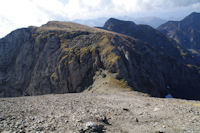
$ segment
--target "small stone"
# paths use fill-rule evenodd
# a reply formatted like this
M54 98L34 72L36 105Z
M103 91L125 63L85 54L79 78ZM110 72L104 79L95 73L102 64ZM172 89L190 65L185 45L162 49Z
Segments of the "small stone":
M37 127L36 130L39 131L43 131L44 129L44 127Z
M103 124L99 124L92 122L88 122L87 121L85 130L82 129L78 131L82 132L93 132L102 133L104 129L105 129Z
M83 123L83 121L81 120L79 120L76 122Z
M86 125L86 127L92 127L96 124L92 122L91 122L87 122Z
M108 125L112 125L108 122L107 116L106 118L106 115L102 121L104 123Z
M125 111L129 111L129 109L125 108L122 109Z
M143 115L145 113L142 112L138 115Z
M158 122L155 122L153 126L154 126L154 127L158 125Z
M0 118L0 121L4 121L5 119L4 118Z
M150 103L146 103L146 106L151 106L151 104Z
M139 122L138 118L134 119L137 121L135 122Z
M154 133L165 133L162 131L157 131Z
M14 127L18 128L24 123L22 122L24 121L20 120L18 121L17 121L15 125L17 125Z
M102 75L101 73L102 78L105 78L106 76L107 75L103 73Z
M57 129L55 127L51 127L50 129L51 131L55 131Z
M155 112L160 110L160 108L156 107L155 107L153 111Z

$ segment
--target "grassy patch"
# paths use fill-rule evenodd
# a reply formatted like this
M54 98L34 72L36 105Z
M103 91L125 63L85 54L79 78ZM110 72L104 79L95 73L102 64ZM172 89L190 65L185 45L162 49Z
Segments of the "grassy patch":
M84 47L80 49L80 55L82 56L90 52L90 48L88 47Z
M200 103L192 103L192 106L199 107L200 107Z
M123 88L128 88L126 89L131 88L127 85L129 84L123 79L119 80L112 77L110 77L109 80L110 84L116 87Z
M196 102L184 101L179 102L184 105L190 105L191 106L200 108L200 103L198 102Z
M109 39L108 36L104 35L103 37L102 35L102 40L99 42L99 46L103 46L109 43Z
M107 47L106 45L102 51L101 50L101 55L104 55L108 53L112 52L112 51L114 48L115 47L111 45L107 45Z
M107 60L106 58L107 62L108 62L112 64L114 64L120 57L113 53L111 53L107 56Z
M58 80L58 78L55 72L53 73L52 73L51 77L50 77L52 81L54 81Z
M120 57L114 53L115 49L115 47L114 46L110 44L108 36L103 36L102 39L102 41L100 41L99 46L103 48L100 53L100 55L105 57L106 58L106 62L112 64L114 64Z

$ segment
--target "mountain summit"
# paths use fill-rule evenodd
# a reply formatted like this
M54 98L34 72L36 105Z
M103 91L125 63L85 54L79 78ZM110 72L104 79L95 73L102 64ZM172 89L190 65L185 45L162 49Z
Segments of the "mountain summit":
M136 31L137 30L137 26L134 22L130 21L126 21L120 20L113 18L109 18L111 19L108 19L105 23L103 28L107 30L113 31L124 34L126 33L127 34L131 34L131 31L132 33L134 29Z

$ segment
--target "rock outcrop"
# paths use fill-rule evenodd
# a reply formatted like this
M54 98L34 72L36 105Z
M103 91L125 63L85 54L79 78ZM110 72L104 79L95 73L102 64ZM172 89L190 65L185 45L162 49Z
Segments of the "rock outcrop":
M107 71L110 73L115 75L114 78L122 82L126 82L132 89L150 94L152 96L162 97L166 96L169 92L175 97L191 99L200 99L199 93L200 83L199 84L200 75L198 71L195 67L189 66L155 50L151 45L142 42L130 37L116 33L72 23L52 21L40 27L30 27L14 31L2 39L0 41L0 93L2 98L3 97L29 95L37 95L53 93L62 93L81 92L94 83L93 78L96 72L102 69ZM171 89L167 89L169 85Z

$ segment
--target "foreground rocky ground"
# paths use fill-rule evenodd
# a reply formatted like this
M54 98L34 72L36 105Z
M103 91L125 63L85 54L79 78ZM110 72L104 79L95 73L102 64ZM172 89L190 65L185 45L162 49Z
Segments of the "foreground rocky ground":
M74 133L79 132L83 133L90 132L127 133L163 133L200 133L200 102L172 99L167 99L151 98L135 92L121 92L97 93L83 92L85 93L69 94L63 94L49 95L25 97L11 98L0 98L0 132L56 132L63 133L61 132Z

